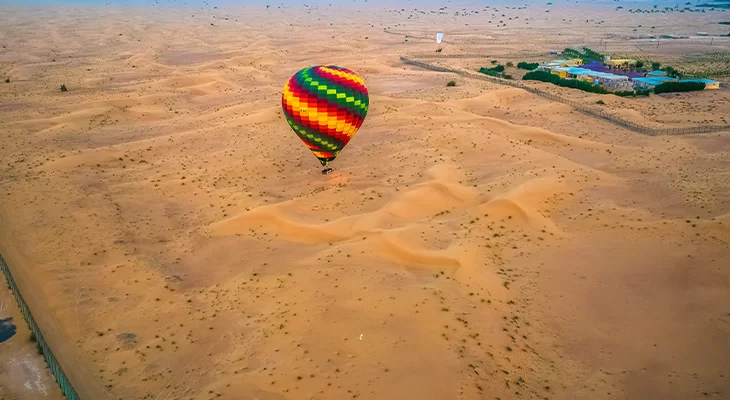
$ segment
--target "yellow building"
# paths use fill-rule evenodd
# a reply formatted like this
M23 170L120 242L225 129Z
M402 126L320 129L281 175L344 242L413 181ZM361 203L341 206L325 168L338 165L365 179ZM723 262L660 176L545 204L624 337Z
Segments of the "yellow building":
M604 60L604 63L610 66L618 68L623 67L632 67L636 65L637 60L631 59L609 59L611 58Z

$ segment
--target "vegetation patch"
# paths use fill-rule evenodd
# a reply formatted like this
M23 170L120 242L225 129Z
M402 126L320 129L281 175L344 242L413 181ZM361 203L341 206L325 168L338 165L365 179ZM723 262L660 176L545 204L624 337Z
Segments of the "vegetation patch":
M559 86L578 89L586 92L602 94L609 94L610 92L604 88L602 86L583 81L571 79L565 79L546 71L532 71L525 74L522 79L525 80L534 80L544 82L548 82Z
M539 65L539 63L534 63L520 62L517 64L517 68L531 71L537 69Z
M705 83L699 82L666 82L658 85L653 89L656 94L664 93L679 92L700 91L705 89Z
M567 79L561 78L557 75L544 71L532 71L525 74L522 79L525 80L533 80L551 83L563 87L578 89L589 93L606 94L612 94L623 97L648 96L650 92L649 90L625 91L619 91L613 92L606 89L602 86L583 81L572 79Z
M501 77L503 76L503 74L505 67L502 65L496 65L495 67L489 68L483 67L479 69L479 72L490 76Z

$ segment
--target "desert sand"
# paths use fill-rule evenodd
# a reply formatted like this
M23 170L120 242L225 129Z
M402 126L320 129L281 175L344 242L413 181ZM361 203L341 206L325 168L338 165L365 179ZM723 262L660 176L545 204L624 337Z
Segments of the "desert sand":
M0 5L0 79L0 140L0 247L58 358L83 399L663 399L728 399L730 389L730 132L685 136L645 137L519 89L406 65L398 57L443 49L443 55L474 54L483 58L442 58L432 62L472 70L491 61L549 61L549 51L584 46L650 57L680 68L709 54L730 53L730 39L695 38L642 45L636 34L727 34L730 13L629 13L627 9L651 9L653 2L584 2L466 4L425 2L389 4L357 1L351 4L182 4ZM363 127L323 177L319 163L287 126L280 108L282 85L300 68L319 64L340 64L360 74L370 91L370 111ZM606 110L649 125L669 127L724 123L730 114L730 92L723 90L628 99L543 85L565 96L592 103L604 99ZM10 399L34 399L33 394L11 386ZM433 40L436 30L447 33L440 47ZM0 343L0 362L14 348Z

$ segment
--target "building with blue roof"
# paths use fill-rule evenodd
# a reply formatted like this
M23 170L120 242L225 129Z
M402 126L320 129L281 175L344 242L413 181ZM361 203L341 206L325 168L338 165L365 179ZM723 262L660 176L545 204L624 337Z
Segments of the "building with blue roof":
M705 89L719 89L719 82L708 79L691 79L681 80L666 76L666 71L651 71L644 77L631 78L625 75L619 75L607 72L602 72L576 66L580 64L580 60L575 59L573 60L555 60L550 62L544 63L538 67L539 70L548 71L562 78L569 79L577 79L599 85L620 89L624 89L629 90L633 88L640 89L652 89L656 86L668 82L700 82L705 83ZM616 60L619 61L636 61L634 60Z
M701 78L691 79L677 80L679 79L663 76L665 77L659 76L661 77L655 77L633 78L632 80L635 88L643 88L652 89L656 86L668 82L698 82L705 83L705 89L719 89L719 82L713 80Z
M709 80L711 79L699 78L695 78L693 79L688 79L680 80L680 82L698 82L705 83L705 90L712 89L719 89L719 85L720 85L719 81Z

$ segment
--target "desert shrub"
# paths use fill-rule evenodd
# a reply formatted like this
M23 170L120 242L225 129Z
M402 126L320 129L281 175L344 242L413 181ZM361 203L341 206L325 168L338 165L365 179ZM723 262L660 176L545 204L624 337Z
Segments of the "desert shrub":
M67 92L67 88L66 88L65 84L62 84L60 88L60 91L63 92Z
M5 83L10 83L10 79L8 78L6 78L5 81Z
M665 67L661 69L664 70L666 72L667 76L678 78L680 78L682 75L683 74L679 71L669 66L665 66Z
M513 79L512 75L509 74L505 74L503 77L503 78L508 79Z
M576 50L569 48L565 48L562 53L565 55L570 56L574 58L581 58L582 56L580 52Z
M522 79L525 80L533 80L552 83L557 85L560 79L560 77L549 72L545 71L532 71L525 74Z
M492 60L491 63L493 64L495 64L499 61L497 60Z
M456 86L456 82L452 80L453 81L449 81L446 86L448 87L452 87Z
M501 77L502 73L498 72L491 68L487 68L483 67L479 69L479 72L490 76Z
M517 65L518 68L528 70L534 70L539 67L539 63L535 63L519 62Z
M644 96L648 96L650 92L650 90L646 89L642 90L630 91L618 91L611 93L613 94L622 97L627 97Z
M601 105L605 105L605 102L601 101L603 100L600 100L596 101L596 104Z
M705 89L705 83L699 82L667 82L657 85L654 89L654 93L658 94L663 93L677 92L700 91Z
M440 53L441 51L442 53L442 48L440 48L435 51Z
M514 66L513 62L509 61L511 62L507 62L506 65L506 67L512 67Z
M483 67L479 68L479 72L488 75L498 77L502 77L505 67L502 65L498 65L496 66L491 68Z

